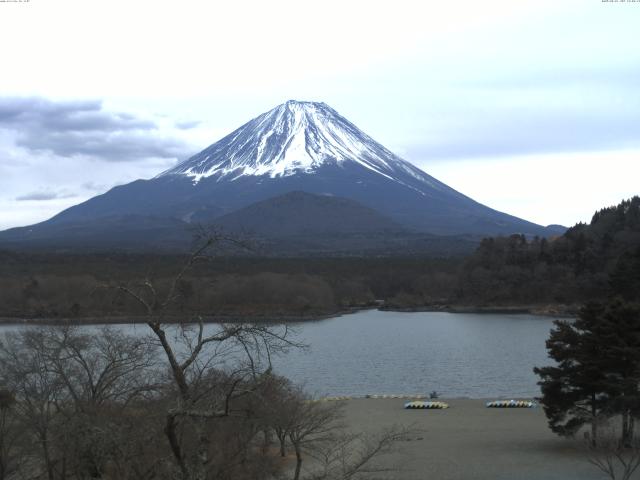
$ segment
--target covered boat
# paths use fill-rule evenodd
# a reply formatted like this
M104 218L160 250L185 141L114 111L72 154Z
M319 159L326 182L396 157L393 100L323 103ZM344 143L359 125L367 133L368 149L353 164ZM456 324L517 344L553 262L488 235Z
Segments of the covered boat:
M445 409L450 407L447 403L439 401L411 401L404 404L404 409Z
M487 402L486 407L489 408L533 408L537 405L533 401L521 400L511 400L499 400Z

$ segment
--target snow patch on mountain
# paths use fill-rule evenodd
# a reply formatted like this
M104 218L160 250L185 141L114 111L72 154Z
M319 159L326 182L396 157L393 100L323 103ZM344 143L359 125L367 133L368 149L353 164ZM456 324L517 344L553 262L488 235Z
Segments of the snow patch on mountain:
M232 181L244 176L266 176L270 178L285 177L297 174L315 174L320 168L331 165L341 167L354 164L422 193L414 184L416 179L421 183L440 190L447 187L399 157L367 135L325 103L296 101L291 100L257 117L206 149L158 176L178 175L187 176L196 184L205 178L216 177L217 181L228 180ZM411 181L407 183L403 178L410 175Z

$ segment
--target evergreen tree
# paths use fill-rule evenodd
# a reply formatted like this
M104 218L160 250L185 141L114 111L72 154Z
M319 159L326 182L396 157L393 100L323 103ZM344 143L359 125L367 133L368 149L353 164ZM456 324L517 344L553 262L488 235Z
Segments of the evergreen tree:
M629 445L633 439L634 429L634 421L640 414L640 306L619 299L615 299L609 303L600 320L600 333L602 341L606 346L603 350L601 358L606 379L608 396L611 398L609 408L611 413L619 415L622 422L621 430L622 434L621 442L625 445Z
M557 362L557 366L539 367L534 368L534 372L541 377L539 383L542 393L541 401L551 430L562 436L572 436L586 424L591 424L591 440L595 443L597 436L597 421L607 410L609 400L606 391L606 380L599 362L602 347L593 331L597 328L593 321L600 316L602 308L594 303L582 308L580 316L575 322L556 320L555 325L546 344L550 357Z
M541 377L540 384L542 392L541 401L553 432L570 437L586 424L591 424L591 440L595 445L597 438L597 424L600 419L619 415L622 421L622 442L629 443L633 436L634 419L640 416L640 307L617 298L605 305L592 303L584 307L575 321L557 321L546 344L550 356L558 365L533 369Z
M611 290L614 295L618 295L629 301L640 301L640 246L635 251L624 253L617 261L616 266L610 275L610 284Z

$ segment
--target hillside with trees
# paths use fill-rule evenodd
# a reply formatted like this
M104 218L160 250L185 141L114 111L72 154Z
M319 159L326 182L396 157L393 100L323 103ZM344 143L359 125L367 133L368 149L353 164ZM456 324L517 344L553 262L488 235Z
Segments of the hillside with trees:
M617 288L631 296L638 295L640 283L640 197L636 196L615 206L602 209L595 213L589 224L580 223L569 229L563 236L549 239L535 237L529 240L520 235L484 239L473 255L467 259L459 274L459 290L456 297L463 303L496 305L549 303L554 304L579 304L588 300L605 298L609 294L613 281Z
M195 313L211 319L246 318L272 320L315 318L355 309L384 305L390 309L513 309L575 313L586 300L605 298L613 288L630 299L640 293L640 197L636 197L596 212L589 224L578 224L559 237L547 238L516 236L485 238L474 253L467 256L426 257L422 256L263 257L246 250L209 258L182 278L179 287L180 297L166 314L178 317ZM0 318L73 319L80 321L130 318L144 313L135 302L112 289L114 284L134 284L152 279L160 290L168 288L173 274L184 260L184 256L111 252L84 254L59 254L11 251L0 253Z

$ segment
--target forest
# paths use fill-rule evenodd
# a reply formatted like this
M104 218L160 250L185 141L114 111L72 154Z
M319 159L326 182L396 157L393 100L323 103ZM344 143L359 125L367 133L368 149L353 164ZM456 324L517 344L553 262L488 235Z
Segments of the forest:
M572 313L587 300L605 298L613 289L632 300L640 291L640 197L633 198L596 212L589 224L580 223L555 238L529 238L519 235L483 239L474 253L467 256L433 257L394 256L390 257L260 257L242 249L207 258L182 277L178 286L180 297L167 314L178 320L197 313L207 319L281 320L313 318L373 306L394 309L479 309L504 308ZM64 254L2 251L0 255L0 317L10 320L15 318L90 321L116 321L145 314L139 306L116 287L123 285L135 285L150 281L165 291L184 261L184 256L122 253Z
M549 239L534 238L529 240L519 235L502 238L490 238L483 240L476 252L465 261L458 277L459 296L467 301L493 304L520 303L539 303L572 304L605 298L614 289L628 297L638 296L640 280L640 197L634 197L616 206L602 209L594 214L590 224L577 224L560 237Z

